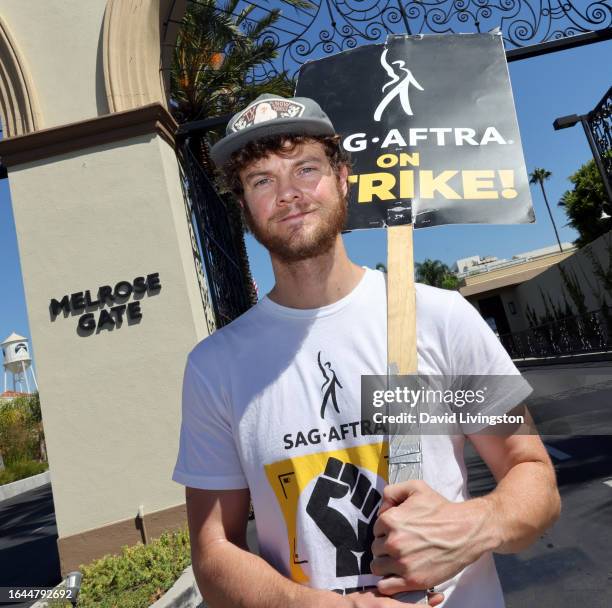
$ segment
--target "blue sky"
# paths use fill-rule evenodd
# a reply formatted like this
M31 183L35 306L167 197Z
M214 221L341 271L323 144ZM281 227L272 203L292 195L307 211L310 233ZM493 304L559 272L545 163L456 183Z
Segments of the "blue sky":
M547 190L562 242L576 239L574 231L564 226L566 222L564 212L555 205L569 185L567 177L592 156L580 126L557 132L552 129L552 122L557 117L575 113L585 113L594 107L611 84L609 60L612 55L612 42L604 42L577 49L512 63L510 71L527 168L544 167L553 173L547 185ZM417 261L427 258L439 259L450 265L457 259L473 255L493 255L499 257L510 257L514 254L554 244L555 238L539 189L533 187L532 192L537 222L532 225L502 226L450 226L419 230L415 234L415 257ZM0 181L0 341L15 331L30 338L13 217L7 180ZM384 230L366 230L346 235L345 240L349 254L356 263L373 266L386 260L386 236ZM272 288L273 278L268 254L248 235L247 244L253 274L263 295Z

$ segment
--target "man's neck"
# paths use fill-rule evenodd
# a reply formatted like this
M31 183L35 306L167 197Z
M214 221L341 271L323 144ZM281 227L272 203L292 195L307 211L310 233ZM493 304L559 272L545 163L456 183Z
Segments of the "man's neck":
M298 262L289 263L279 260L273 256L272 263L276 281L275 285L268 295L271 300L278 304L292 308L304 309L317 308L336 302L350 293L357 285L363 276L365 269L351 262L347 255L341 236L338 235L335 245L329 252L319 256Z

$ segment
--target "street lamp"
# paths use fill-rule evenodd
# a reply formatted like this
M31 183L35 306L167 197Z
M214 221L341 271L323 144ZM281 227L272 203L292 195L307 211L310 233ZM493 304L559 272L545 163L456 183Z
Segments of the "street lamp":
M66 588L70 593L70 597L69 599L73 607L77 605L78 597L80 590L82 578L82 574L78 571L69 572L66 578Z
M600 173L609 202L612 204L612 187L609 182L607 174L592 134L588 124L589 114L583 115L572 114L564 117L560 117L554 120L553 125L554 129L557 130L573 127L579 122L581 123L589 144L596 165ZM609 216L602 210L602 220Z

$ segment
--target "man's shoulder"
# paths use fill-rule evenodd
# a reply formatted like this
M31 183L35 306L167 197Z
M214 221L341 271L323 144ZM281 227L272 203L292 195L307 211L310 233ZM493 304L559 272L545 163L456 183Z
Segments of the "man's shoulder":
M463 298L459 293L453 290L443 289L420 283L416 283L416 299L418 315L431 316L449 316L453 312L458 301L460 302Z

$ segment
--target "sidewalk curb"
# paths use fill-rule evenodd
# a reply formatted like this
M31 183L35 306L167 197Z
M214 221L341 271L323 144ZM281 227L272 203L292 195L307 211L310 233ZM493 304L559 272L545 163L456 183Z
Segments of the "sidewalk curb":
M0 486L0 502L41 486L51 482L49 469L44 472L30 477L6 484Z
M148 608L206 608L194 577L191 564L183 572L171 588L163 596Z
M596 353L590 353L570 355L533 359L514 359L513 362L519 368L539 367L540 366L583 363L596 362L605 362L612 361L612 352L600 352Z

